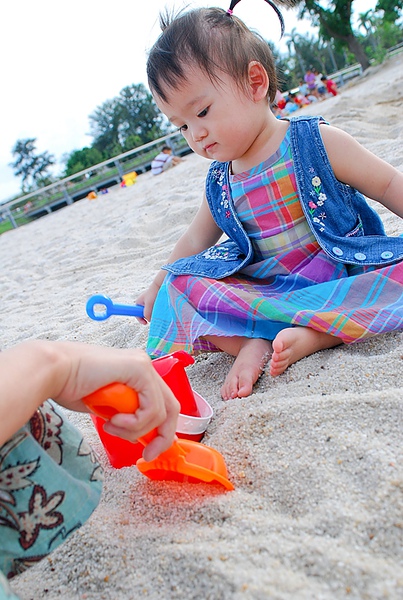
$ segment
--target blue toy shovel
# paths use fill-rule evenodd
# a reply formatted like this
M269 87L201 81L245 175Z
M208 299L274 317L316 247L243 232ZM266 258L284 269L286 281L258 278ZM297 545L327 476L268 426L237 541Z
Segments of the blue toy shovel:
M103 321L113 315L132 316L143 318L144 313L144 306L140 305L125 305L113 303L111 299L104 295L98 294L89 298L86 305L86 311L88 316L92 319L98 321Z

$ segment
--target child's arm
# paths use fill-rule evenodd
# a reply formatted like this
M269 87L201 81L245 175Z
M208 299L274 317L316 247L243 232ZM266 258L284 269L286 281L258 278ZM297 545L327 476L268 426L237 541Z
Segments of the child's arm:
M379 202L403 219L403 173L398 170L366 149L347 133L337 128L326 125L321 125L321 134L334 172L337 179L357 189L366 196Z
M109 348L69 342L54 342L38 340L25 342L0 353L0 378L1 384L0 407L0 446L31 418L35 411L46 399L51 398L68 409L87 412L87 408L82 402L81 398L110 383L117 382L126 384L138 392L140 406L135 414L117 414L104 426L109 433L134 441L157 426L159 435L144 449L144 457L148 460L154 458L169 447L173 442L179 410L179 404L171 391L152 366L151 361L144 351L135 349L131 350Z
M204 197L201 205L193 220L185 232L176 243L167 261L171 263L180 258L193 255L203 251L216 243L222 235L222 231L216 224L211 214L206 198ZM155 299L167 273L166 271L161 269L157 274L148 289L144 292L136 299L136 303L144 305L144 323L150 320Z

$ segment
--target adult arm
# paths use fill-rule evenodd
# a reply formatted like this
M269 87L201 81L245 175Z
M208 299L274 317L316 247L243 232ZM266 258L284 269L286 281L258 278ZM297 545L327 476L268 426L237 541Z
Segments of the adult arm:
M82 401L83 397L110 383L117 382L126 384L138 392L140 405L135 414L116 414L104 427L109 433L134 441L157 426L159 435L145 448L144 459L151 460L169 447L174 439L179 408L179 404L171 391L152 366L151 361L144 351L137 349L116 349L71 342L53 342L42 340L25 342L0 353L0 377L1 385L0 408L0 445L4 444L15 432L29 420L36 410L46 399L51 398L67 409L87 412L87 408Z

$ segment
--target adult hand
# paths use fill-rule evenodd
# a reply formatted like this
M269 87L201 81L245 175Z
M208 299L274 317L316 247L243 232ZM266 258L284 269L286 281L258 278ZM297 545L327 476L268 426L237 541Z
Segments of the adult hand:
M155 370L150 359L144 351L139 349L114 349L95 346L68 344L64 349L71 354L74 376L69 378L54 400L63 405L74 410L83 410L81 398L110 383L117 382L126 384L138 393L139 407L134 414L116 414L104 425L105 431L133 442L153 429L157 429L157 435L145 449L143 455L146 460L151 460L170 447L175 437L176 424L180 406L172 392ZM77 353L79 349L79 364L76 366Z
M150 359L142 349L117 349L71 342L54 342L38 340L23 343L0 354L0 379L2 383L2 394L0 400L0 444L5 442L10 436L28 421L38 406L49 397L70 410L88 412L87 408L82 401L83 397L111 383L118 382L132 387L139 395L139 408L134 415L116 414L105 427L108 432L132 441L157 428L157 437L145 448L144 455L145 460L151 460L170 447L175 437L176 424L180 405L169 388L154 369Z

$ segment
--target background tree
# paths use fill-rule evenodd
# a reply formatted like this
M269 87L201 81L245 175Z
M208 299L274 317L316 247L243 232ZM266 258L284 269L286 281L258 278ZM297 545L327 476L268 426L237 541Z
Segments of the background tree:
M286 38L286 43L288 50L288 57L292 62L293 54L296 59L295 63L290 65L289 66L294 74L294 80L293 84L296 85L296 80L304 77L307 67L305 63L300 50L301 40L303 39L300 34L297 33L297 29L293 28L290 34L285 34L283 38Z
M361 43L353 31L351 21L353 0L330 0L325 8L321 5L319 0L303 0L300 12L300 18L304 17L307 12L310 16L314 25L319 27L320 36L325 40L335 39L336 45L338 41L346 45L355 58L361 65L364 71L370 66L370 62Z
M375 26L375 14L374 10L370 9L364 13L360 13L358 16L358 26L365 31L365 39L370 43L371 47L374 52L376 51L376 41L374 36Z
M284 86L280 86L280 91L285 91L299 86L303 78L308 67L313 67L325 74L330 74L345 66L346 62L346 57L338 50L334 46L333 40L325 41L312 35L304 35L298 34L295 27L290 34L285 34L288 51L285 61L285 67L287 76Z
M387 53L388 49L402 42L403 40L403 27L397 22L400 14L403 1L387 0L380 0L377 4L374 10L369 10L359 15L358 25L358 29L365 32L361 39L361 43L365 49L367 56L379 63L384 59Z
M319 27L319 34L323 41L333 40L336 51L342 51L343 46L347 47L354 59L361 64L363 70L368 69L372 57L379 62L383 59L388 48L402 41L402 28L396 22L400 18L403 7L403 0L378 0L374 11L368 11L360 16L359 26L371 32L370 38L354 33L352 25L352 12L353 0L330 0L326 2L319 0L296 0L300 7L299 18L303 18L305 14L309 14L314 25ZM373 36L376 30L377 35Z
M40 154L36 154L36 138L17 140L12 150L12 155L16 158L14 162L10 164L14 171L15 177L22 177L22 184L21 189L23 193L33 191L52 182L51 176L47 173L50 167L55 164L55 157L46 151Z
M94 139L92 146L101 152L103 158L107 159L162 136L165 131L163 124L163 118L150 94L143 84L133 84L122 89L119 96L105 102L89 117L90 121L91 133Z
M163 118L154 101L152 96L142 84L138 84L125 87L121 91L119 95L119 101L121 108L121 123L120 132L124 149L129 150L135 146L131 144L140 145L152 141L163 134L162 128Z
M105 101L101 106L97 107L93 114L89 115L91 137L92 136L94 140L92 146L98 150L103 158L106 159L123 152L119 137L119 127L121 119L120 114L120 107L118 98L113 99Z
M74 174L91 167L103 161L102 155L98 149L94 148L85 147L80 150L76 150L64 157L64 160L66 164L64 175L66 177Z
M375 8L376 11L384 10L383 21L391 23L395 23L398 19L403 8L403 0L378 0L377 4Z
M375 32L373 36L375 40L375 50L371 47L369 51L372 59L373 57L377 63L382 62L387 53L388 49L402 42L403 40L403 29L397 23L375 17Z

